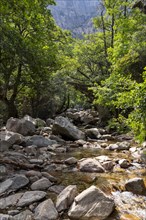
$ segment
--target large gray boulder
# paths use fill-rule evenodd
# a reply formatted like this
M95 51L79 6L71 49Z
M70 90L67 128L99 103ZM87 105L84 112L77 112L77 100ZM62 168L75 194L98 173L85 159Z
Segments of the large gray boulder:
M43 147L49 147L47 146L52 145L57 143L55 140L51 140L42 136L43 135L33 135L33 136L28 138L26 142L26 146L36 145L36 146L40 148Z
M57 220L58 218L58 213L51 199L47 199L49 200L46 200L38 205L35 210L35 220Z
M68 215L71 219L82 220L86 220L90 219L94 220L96 219L103 220L107 218L112 212L113 211L115 206L114 201L111 197L109 197L106 195L99 189L94 186L91 186L91 187L85 190L76 197L75 196L74 202L71 207L68 213Z
M22 134L11 132L5 131L1 131L0 134L0 152L7 151L8 151L10 147L11 147L15 144L19 144L18 145L24 142L25 140L25 139Z
M70 122L67 118L60 116L55 118L55 122L54 122L52 130L53 134L60 135L64 138L68 140L74 140L85 139L85 133L80 130Z
M6 129L9 131L15 132L21 134L25 136L34 134L35 132L35 126L32 122L25 119L26 118L21 119L10 117L12 118L9 118L6 124Z

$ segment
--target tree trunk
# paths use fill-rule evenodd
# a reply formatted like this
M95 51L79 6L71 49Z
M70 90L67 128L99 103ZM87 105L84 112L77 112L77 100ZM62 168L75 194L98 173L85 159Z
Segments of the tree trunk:
M16 106L14 102L15 101L11 101L7 100L5 103L7 107L8 114L8 118L13 117L18 118L18 111Z

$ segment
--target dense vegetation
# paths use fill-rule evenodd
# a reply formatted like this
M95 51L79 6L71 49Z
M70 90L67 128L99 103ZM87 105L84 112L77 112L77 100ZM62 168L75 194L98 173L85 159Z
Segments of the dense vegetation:
M107 124L108 119L108 129L115 129L120 132L131 128L136 137L141 141L146 138L146 41L145 37L146 33L146 15L143 10L143 4L140 8L133 6L133 0L105 0L101 1L101 14L94 19L94 24L98 32L86 36L82 39L72 39L70 34L57 27L47 6L55 3L51 0L25 0L21 1L15 0L1 0L0 6L1 20L0 37L1 35L0 48L0 113L2 118L5 119L11 116L17 117L26 114L30 114L34 117L46 118L54 115L70 107L77 105L84 107L93 107L102 112L101 121Z

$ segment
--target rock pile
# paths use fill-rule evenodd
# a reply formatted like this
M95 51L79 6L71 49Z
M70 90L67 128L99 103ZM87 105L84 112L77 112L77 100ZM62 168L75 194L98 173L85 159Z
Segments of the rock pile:
M145 168L143 154L145 147L138 149L132 146L130 141L116 141L112 135L107 134L105 130L97 127L98 123L98 113L91 111L83 111L79 112L66 112L69 118L61 116L55 118L55 120L49 119L45 122L40 119L34 119L27 115L22 119L10 118L7 122L6 127L1 128L0 133L0 215L0 220L19 220L45 220L82 219L92 220L97 219L101 220L106 219L114 212L116 206L120 207L119 194L115 192L108 195L96 185L91 183L85 190L79 191L78 183L64 186L60 184L60 178L56 176L58 172L64 172L67 176L69 172L84 173L96 173L100 174L113 172L117 172L119 168L129 172L133 170ZM139 194L143 199L146 192L145 184L142 178L135 178L127 181L123 187L130 193ZM70 154L77 149L81 151L86 149L97 152L101 151L101 156L83 157L79 159ZM60 158L61 154L69 155L65 160ZM127 157L123 159L118 152L123 152ZM116 158L112 156L115 151L118 156ZM72 123L80 123L79 128ZM144 215L140 219L145 220ZM105 155L108 151L109 156Z

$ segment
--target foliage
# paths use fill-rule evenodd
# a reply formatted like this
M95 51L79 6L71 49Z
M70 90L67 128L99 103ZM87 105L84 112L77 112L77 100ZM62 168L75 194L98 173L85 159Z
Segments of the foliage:
M100 104L108 106L112 112L114 118L117 118L109 122L109 126L116 126L119 131L119 125L115 123L119 120L118 116L127 118L126 123L133 131L137 138L141 141L146 138L146 106L145 102L146 94L146 80L144 68L146 65L145 61L146 55L146 39L145 41L146 28L145 23L146 19L146 15L140 12L139 9L131 9L131 1L126 1L126 9L123 7L125 13L122 13L120 6L118 10L113 10L113 6L110 11L107 10L109 17L114 13L114 17L116 18L114 22L114 32L113 47L108 47L108 60L110 64L109 71L110 69L110 76L103 81L102 80L101 85L94 84L93 89L95 97L94 102Z
M39 106L45 91L45 97L48 92L46 87L50 86L53 73L61 67L61 59L58 52L62 49L62 45L65 44L68 33L63 32L60 28L56 26L48 7L49 4L54 4L53 0L38 0L34 1L26 0L21 1L15 0L5 1L7 0L2 0L0 4L1 20L0 36L1 34L0 49L1 52L0 57L1 62L0 83L0 99L7 107L9 116L18 116L18 109L23 114L23 107L28 101L31 106L35 102L39 102L32 106L34 110L38 104Z

